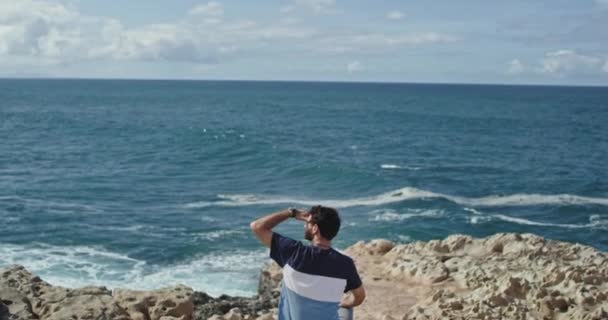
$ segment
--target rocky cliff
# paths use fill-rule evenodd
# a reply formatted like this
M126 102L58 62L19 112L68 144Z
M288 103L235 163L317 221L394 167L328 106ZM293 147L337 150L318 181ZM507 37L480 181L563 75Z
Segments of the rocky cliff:
M454 235L445 239L398 245L385 240L360 242L348 248L345 253L353 257L362 276L368 297L363 305L356 309L355 318L359 320L372 319L530 319L557 320L568 319L601 320L608 319L608 255L584 245L549 240L530 234L498 234L487 238L477 239L461 235ZM262 269L258 296L253 298L238 298L225 296L214 298L181 285L175 287L145 292L126 290L108 290L102 287L71 289L53 286L19 266L12 266L0 272L0 319L83 319L150 320L260 319L267 320L275 318L278 289L281 279L280 268L270 263Z
M276 300L258 297L246 298L223 296L214 298L204 293L194 291L190 288L183 285L151 291L138 291L121 289L109 290L104 287L89 287L74 289L53 286L27 271L24 267L15 265L0 271L0 320L139 320L205 320L215 315L233 314L241 319L241 314L252 319L267 315L261 319L272 319L272 308L276 306Z

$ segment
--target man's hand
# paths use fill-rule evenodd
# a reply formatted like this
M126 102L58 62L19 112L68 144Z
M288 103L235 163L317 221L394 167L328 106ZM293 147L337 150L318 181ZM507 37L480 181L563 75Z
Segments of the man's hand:
M340 307L347 308L352 308L362 304L365 299L366 296L365 291L362 285L358 288L354 289L343 295L342 299L340 303Z
M296 212L295 219L301 221L305 222L309 222L311 217L310 213L302 210L296 209L295 208Z

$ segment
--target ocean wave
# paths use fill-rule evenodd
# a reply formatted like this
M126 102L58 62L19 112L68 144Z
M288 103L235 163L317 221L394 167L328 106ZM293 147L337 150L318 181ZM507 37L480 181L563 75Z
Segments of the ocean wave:
M260 205L296 204L308 206L320 204L338 208L343 208L359 206L378 206L387 204L419 199L443 199L460 205L472 207L504 207L550 205L559 206L571 205L575 206L586 205L595 205L608 206L608 198L601 198L564 194L551 195L533 194L494 195L474 198L456 196L428 191L410 187L405 187L396 190L369 197L360 197L348 199L308 199L283 196L270 196L250 194L237 194L231 195L221 194L217 196L218 200L214 201L204 201L189 203L183 206L187 208L199 208L215 206L224 206L228 207Z
M398 240L402 243L409 243L413 241L413 239L408 235L397 235Z
M488 216L472 216L467 218L470 224L481 224L492 220L492 217Z
M21 218L19 217L2 217L3 222L7 223L16 223L21 221Z
M397 211L390 209L384 209L380 210L375 210L370 213L375 216L368 221L383 221L387 222L394 221L400 221L407 220L412 218L421 217L430 217L435 218L443 216L446 213L442 210L438 210L432 209L428 210L422 209L409 209L404 213L398 213Z
M44 244L18 245L4 244L0 246L0 268L15 264L23 265L29 270L40 276L51 284L73 288L91 285L112 288L127 288L137 290L151 290L182 283L195 289L216 296L223 294L246 296L251 296L256 293L257 279L260 267L267 259L266 251L250 251L240 250L197 256L188 261L174 265L162 266L148 265L145 261L132 258L127 255L109 251L101 247L73 246L56 246Z
M600 215L593 215L589 216L589 223L585 224L564 224L544 222L539 222L519 217L515 217L502 214L485 214L472 208L465 208L465 210L474 214L468 218L470 224L478 224L496 220L522 225L549 227L576 229L604 229L608 230L608 219L601 219Z
M83 225L88 228L106 231L118 231L123 232L140 233L144 232L149 227L145 225L141 225L119 226L105 226L87 225Z
M476 215L482 215L483 213L475 209L471 208L469 208L465 207L464 210L472 213Z
M215 218L207 216L202 216L201 219L202 222L208 222L206 223L212 222L216 222L217 220Z
M383 169L392 169L396 170L401 169L416 171L422 169L419 167L402 165L388 164L382 164L380 167Z
M183 227L172 227L161 225L145 225L141 224L123 225L103 225L92 223L76 223L72 226L78 227L104 232L110 231L115 232L137 234L144 234L147 236L152 236L165 233L173 233L184 232L188 230Z
M197 241L205 240L210 241L216 241L216 240L232 236L245 234L245 230L231 230L225 229L223 230L219 230L206 232L202 232L194 234L194 240Z
M606 229L608 230L608 220L600 220L598 215L593 215L589 217L589 223L585 224L560 224L552 223L538 222L522 218L513 217L505 215L500 214L491 215L492 217L500 220L517 224L524 225L538 226L553 227L575 229L591 228Z
M103 210L93 206L85 204L60 201L47 200L31 198L26 198L18 196L0 196L0 202L7 203L11 205L16 205L27 206L35 208L41 208L50 211L65 212L74 213L74 211L80 212L95 213L102 213Z

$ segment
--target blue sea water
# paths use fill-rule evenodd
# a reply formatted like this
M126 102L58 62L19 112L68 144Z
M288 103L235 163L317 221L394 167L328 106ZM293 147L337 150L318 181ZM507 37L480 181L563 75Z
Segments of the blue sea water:
M334 245L341 249L361 239L384 238L399 242L435 239L458 233L479 237L501 232L532 232L549 238L583 243L608 251L608 88L517 86L254 82L74 80L0 80L0 266L21 263L55 285L80 286L87 284L146 289L182 283L212 294L255 295L258 272L268 253L250 235L248 223L261 215L292 206L305 208L318 203L339 208L344 225ZM302 237L302 225L290 220L277 229L292 237Z

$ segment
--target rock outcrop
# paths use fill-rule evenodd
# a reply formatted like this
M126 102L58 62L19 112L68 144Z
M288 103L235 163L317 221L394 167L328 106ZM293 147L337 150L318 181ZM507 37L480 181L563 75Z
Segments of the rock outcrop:
M194 319L206 320L215 317L216 320L224 320L222 319L233 320L252 319L261 320L268 319L268 315L273 315L273 309L277 307L277 301L272 299L267 299L261 296L249 298L237 297L232 297L224 295L214 298L204 293L199 292L195 292L193 301L195 306Z
M450 319L517 319L560 320L565 319L608 320L608 256L604 253L584 245L548 240L532 234L497 234L483 239L476 239L463 235L453 235L445 239L397 245L385 240L374 240L370 242L358 242L344 251L354 259L365 284L368 298L364 304L355 311L356 319L392 319L415 320ZM280 281L280 270L274 263L265 267L262 278L266 281L265 287L276 286Z
M531 234L498 234L487 238L477 239L462 235L453 235L443 240L398 244L383 240L356 243L344 251L355 260L367 292L367 301L354 312L357 320L377 319L390 320L476 319L597 320L608 320L608 255L585 245L548 240ZM181 285L175 287L146 292L127 290L111 291L103 287L90 287L70 289L50 285L18 265L0 271L0 320L31 319L50 320L73 319L152 320L267 320L276 319L276 309L282 272L276 264L270 262L261 271L258 296L249 298L223 296L215 298Z
M120 289L111 291L103 287L89 287L74 289L53 286L34 275L21 266L12 266L0 272L0 320L139 320L205 320L215 315L222 315L237 307L242 318L231 317L230 320L245 319L253 319L272 313L272 309L277 306L269 300L223 296L215 298L182 285L151 291L139 291Z
M484 239L473 239L467 236L457 235L451 236L442 241L419 242L409 245L398 246L386 254L387 262L386 271L398 279L424 283L445 281L446 285L419 299L418 303L406 313L404 319L439 319L452 318L487 319L608 319L608 258L606 254L587 246L549 240L530 234L498 234ZM408 258L426 262L418 266L411 265Z
M182 286L147 292L141 292L126 290L118 290L114 293L104 287L89 287L74 289L53 286L27 271L23 266L12 266L0 273L0 298L3 304L7 306L12 317L20 319L33 319L54 320L77 319L148 320L154 319L171 320L177 319L184 320L192 320L193 309L192 294L192 289Z

